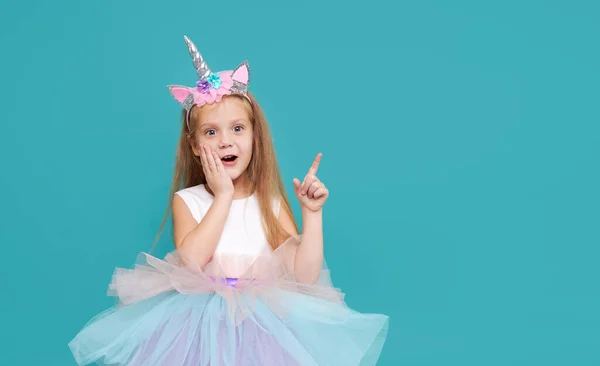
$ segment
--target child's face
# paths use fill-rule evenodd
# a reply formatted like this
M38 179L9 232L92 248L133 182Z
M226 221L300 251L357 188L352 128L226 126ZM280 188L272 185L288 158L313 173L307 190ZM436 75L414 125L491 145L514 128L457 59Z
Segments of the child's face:
M253 127L251 123L243 101L236 97L226 97L217 103L203 106L200 111L200 118L196 127L195 136L198 146L193 146L194 155L200 156L199 144L206 144L219 155L232 180L236 180L246 171L252 156L253 134Z

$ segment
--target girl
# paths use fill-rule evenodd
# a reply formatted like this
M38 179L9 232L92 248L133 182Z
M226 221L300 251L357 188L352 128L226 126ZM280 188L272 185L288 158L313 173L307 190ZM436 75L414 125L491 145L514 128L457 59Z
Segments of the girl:
M260 106L248 90L249 70L246 61L233 70L212 73L190 39L184 37L199 78L195 87L169 86L170 93L183 107L183 123L171 193L172 200L166 216L172 211L175 250L161 260L143 252L134 269L116 269L108 293L118 297L119 304L94 317L69 344L77 364L158 365L375 365L387 336L388 317L381 314L361 314L347 307L343 300L343 293L333 287L323 257L322 208L330 192L317 177L321 154L317 155L302 182L294 178L294 192L302 208L303 234L299 234L281 179L268 127Z

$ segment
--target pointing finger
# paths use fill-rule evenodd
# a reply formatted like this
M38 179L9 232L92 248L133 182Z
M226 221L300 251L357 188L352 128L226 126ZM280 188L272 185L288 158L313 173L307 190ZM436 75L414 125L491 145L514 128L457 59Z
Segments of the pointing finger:
M317 172L320 164L321 156L322 158L322 153L318 153L314 160L308 173L310 175L316 175Z

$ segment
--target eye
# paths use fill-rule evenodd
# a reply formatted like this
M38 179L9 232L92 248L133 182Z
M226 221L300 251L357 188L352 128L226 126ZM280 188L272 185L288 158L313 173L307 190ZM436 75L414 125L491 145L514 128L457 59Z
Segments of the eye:
M214 129L209 129L205 131L205 134L211 136L216 134L216 130Z
M234 131L237 132L241 132L244 128L243 126L239 125L238 125L234 127Z

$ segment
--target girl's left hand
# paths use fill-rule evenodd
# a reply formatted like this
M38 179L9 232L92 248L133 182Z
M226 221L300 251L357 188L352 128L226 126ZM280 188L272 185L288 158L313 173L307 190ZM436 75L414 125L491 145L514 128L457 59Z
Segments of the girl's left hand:
M318 153L302 183L296 178L294 178L294 191L303 209L307 209L313 212L317 212L321 210L325 202L329 195L329 191L322 182L318 179L316 175L322 155L321 153Z

